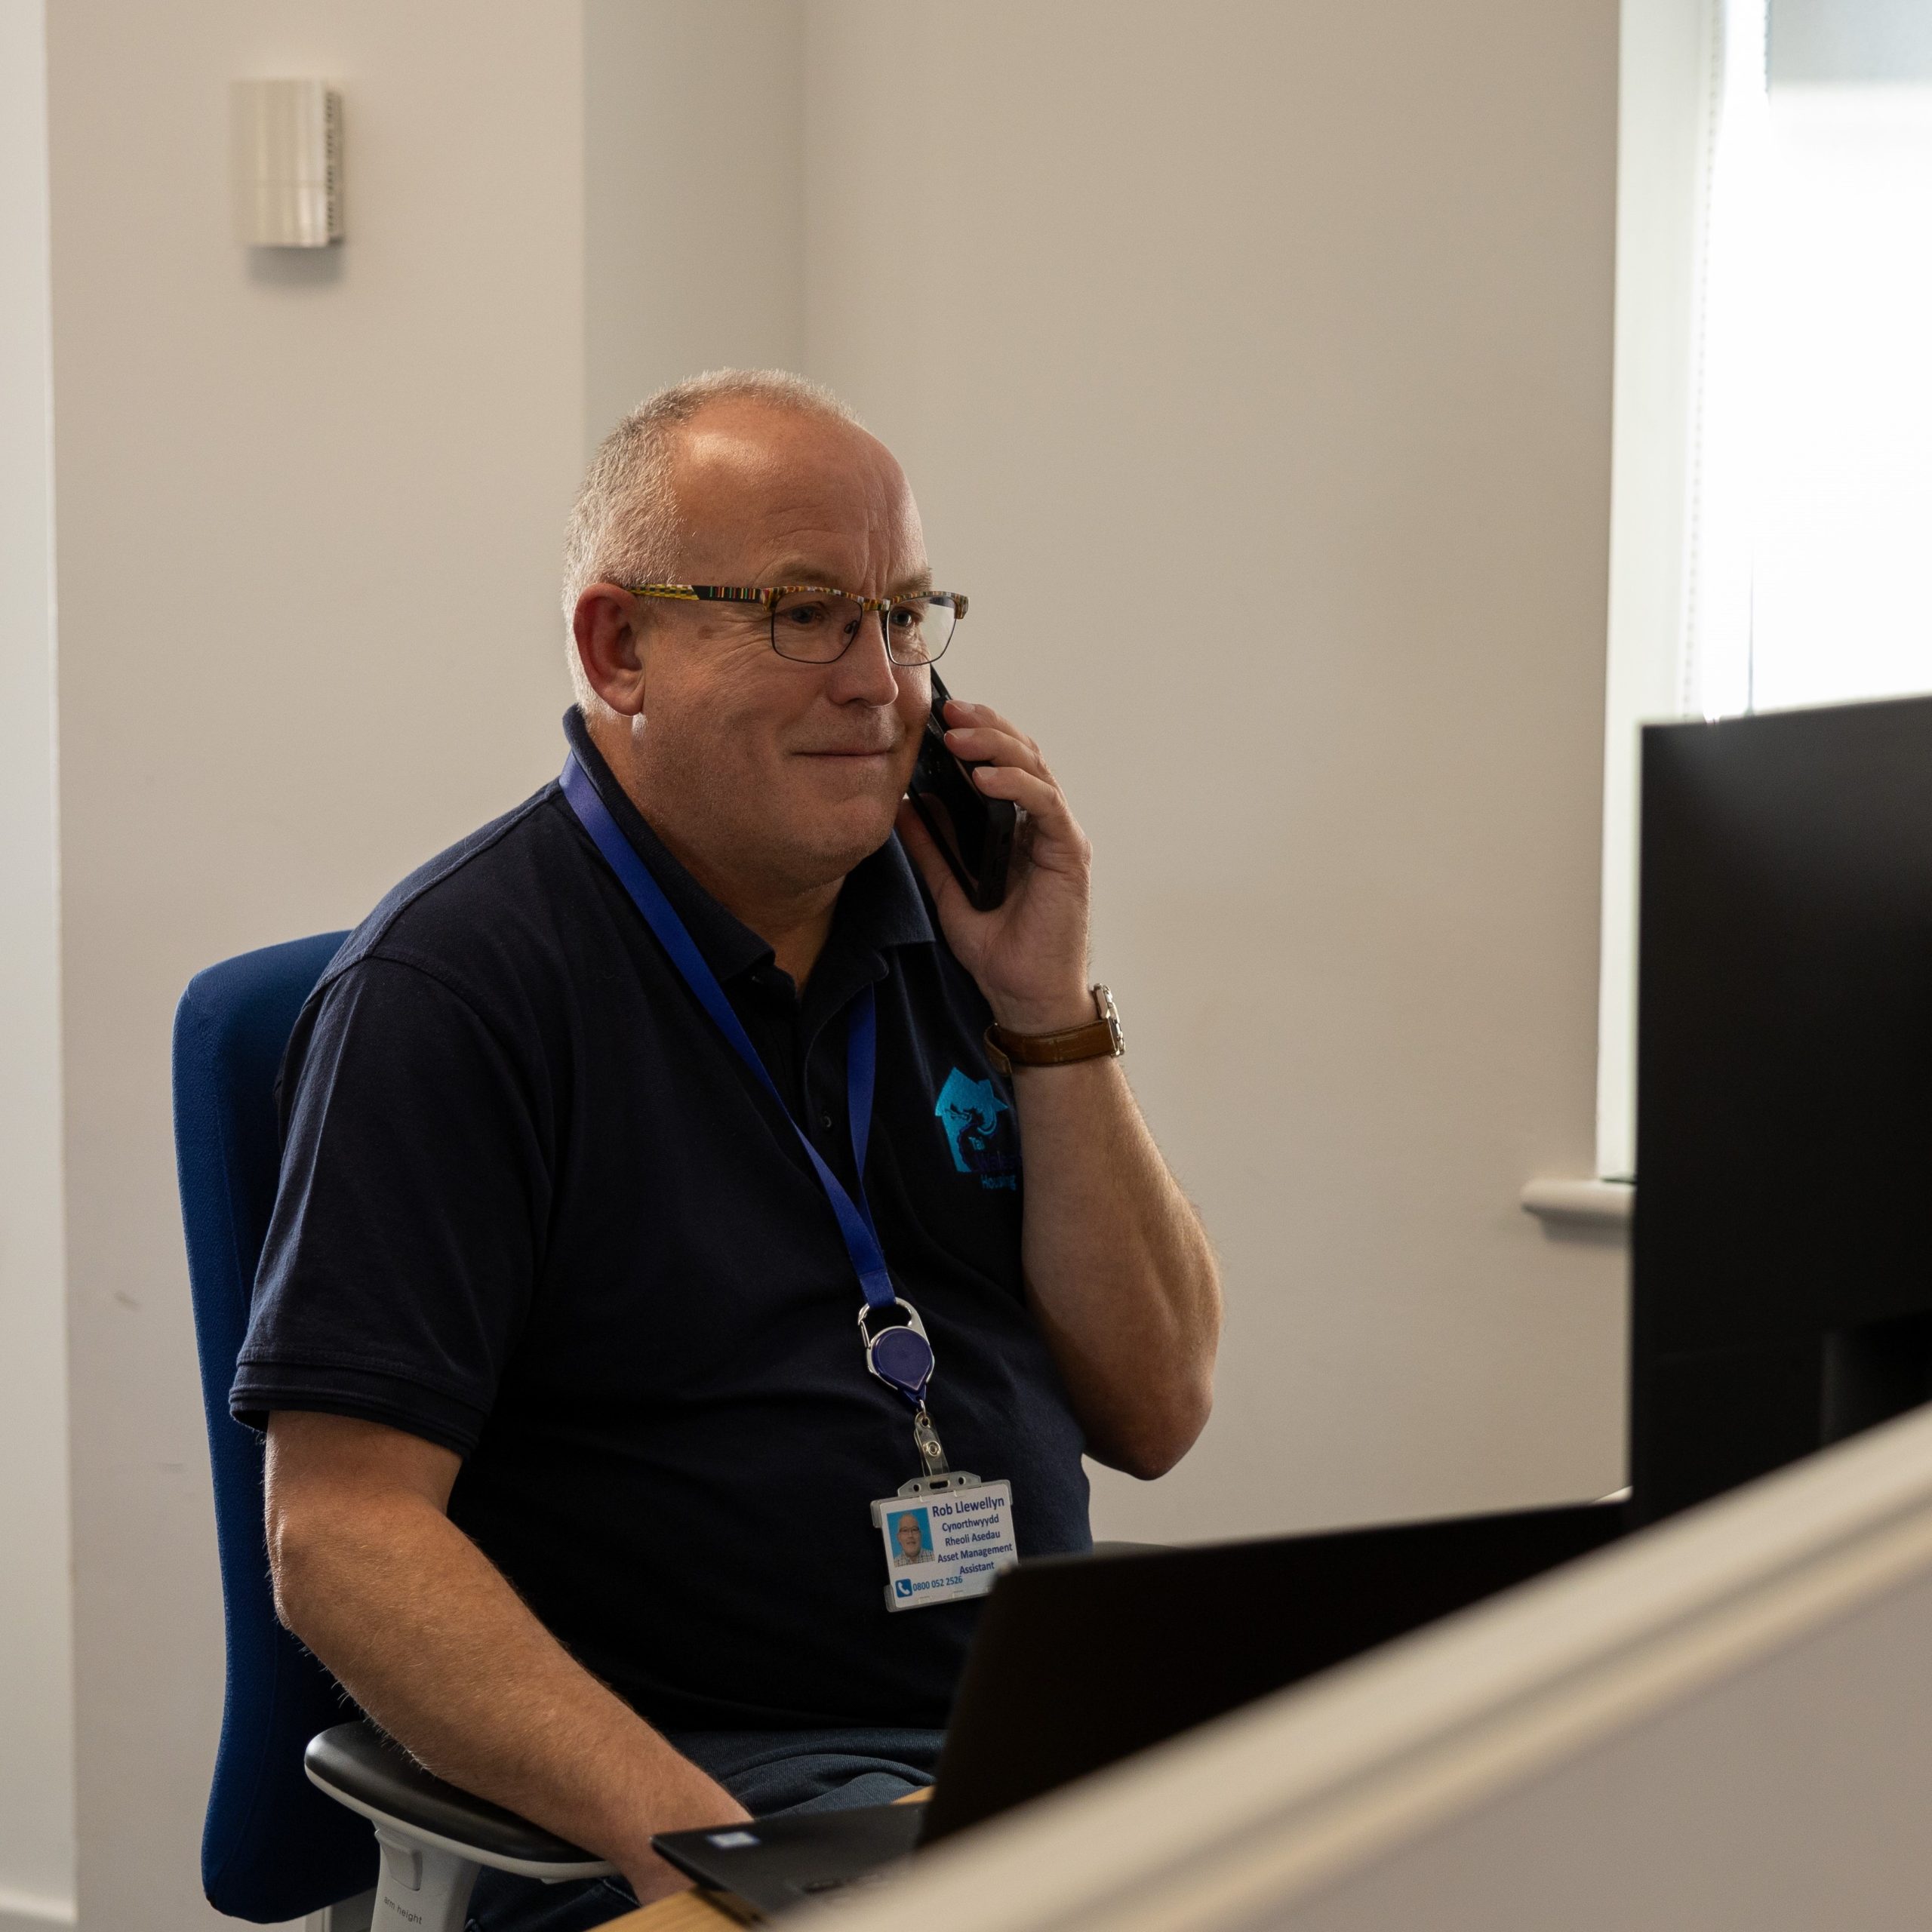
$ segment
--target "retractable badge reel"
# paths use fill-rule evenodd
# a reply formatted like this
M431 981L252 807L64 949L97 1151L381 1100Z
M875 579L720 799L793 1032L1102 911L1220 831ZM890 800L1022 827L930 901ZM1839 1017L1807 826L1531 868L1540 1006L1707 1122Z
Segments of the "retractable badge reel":
M928 1481L937 1481L940 1487L956 1486L924 1401L934 1365L934 1353L917 1309L901 1297L889 1305L904 1312L906 1320L873 1331L868 1324L876 1312L869 1303L862 1302L857 1319L869 1369L875 1377L897 1392L913 1411L914 1443L921 1460L924 1475L900 1492L906 1494Z
M888 1306L903 1312L905 1321L874 1328L872 1319L884 1311L862 1303L857 1319L869 1371L900 1395L913 1412L913 1434L923 1472L901 1486L895 1497L873 1501L871 1518L882 1537L888 1569L887 1606L894 1611L986 1593L998 1574L1017 1561L1009 1482L983 1482L974 1473L951 1469L925 1402L936 1358L922 1321L913 1305L897 1297Z

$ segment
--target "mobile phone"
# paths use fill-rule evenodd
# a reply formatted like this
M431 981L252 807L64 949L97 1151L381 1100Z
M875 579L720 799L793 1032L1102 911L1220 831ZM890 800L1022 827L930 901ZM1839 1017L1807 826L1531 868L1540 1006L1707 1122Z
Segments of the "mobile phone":
M932 700L907 794L971 905L977 910L990 911L1002 903L1006 891L1019 811L1011 801L986 797L969 776L972 768L946 747L944 706L951 695L935 669L931 674Z

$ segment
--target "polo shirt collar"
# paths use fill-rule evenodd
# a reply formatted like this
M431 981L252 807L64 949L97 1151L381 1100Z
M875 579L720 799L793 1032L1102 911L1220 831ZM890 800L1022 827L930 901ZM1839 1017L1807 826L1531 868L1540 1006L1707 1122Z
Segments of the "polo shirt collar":
M726 983L773 961L773 948L711 896L668 850L619 783L592 738L581 713L574 706L565 715L564 729L574 752L626 838L648 867L721 983ZM835 912L832 937L842 952L850 946L881 954L900 946L934 943L936 934L912 866L895 834L847 875Z

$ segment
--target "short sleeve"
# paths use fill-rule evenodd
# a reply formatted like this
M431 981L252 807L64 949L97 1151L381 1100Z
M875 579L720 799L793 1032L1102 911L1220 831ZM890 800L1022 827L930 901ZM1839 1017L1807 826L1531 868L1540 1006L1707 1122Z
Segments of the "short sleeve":
M260 1428L275 1409L323 1411L383 1423L466 1454L475 1447L531 1301L549 1209L550 1173L540 1092L504 1035L442 980L409 964L377 956L355 963L326 988L284 1072L285 1127L279 1186L229 1404L238 1420Z

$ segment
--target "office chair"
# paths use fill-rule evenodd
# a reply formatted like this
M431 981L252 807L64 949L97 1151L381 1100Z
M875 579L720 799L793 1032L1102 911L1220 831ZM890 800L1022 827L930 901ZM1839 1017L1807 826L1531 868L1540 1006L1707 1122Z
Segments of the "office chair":
M202 1847L203 1890L216 1910L259 1924L325 1913L329 1932L360 1932L371 1924L460 1932L478 1867L487 1866L550 1881L601 1876L614 1868L521 1819L433 1778L365 1721L334 1678L275 1618L263 1526L263 1447L260 1437L229 1416L228 1399L277 1185L280 1150L272 1088L291 1029L304 1001L346 935L338 932L266 948L223 961L195 976L179 1003L174 1028L173 1080L178 1174L215 1498L227 1659L223 1716Z

